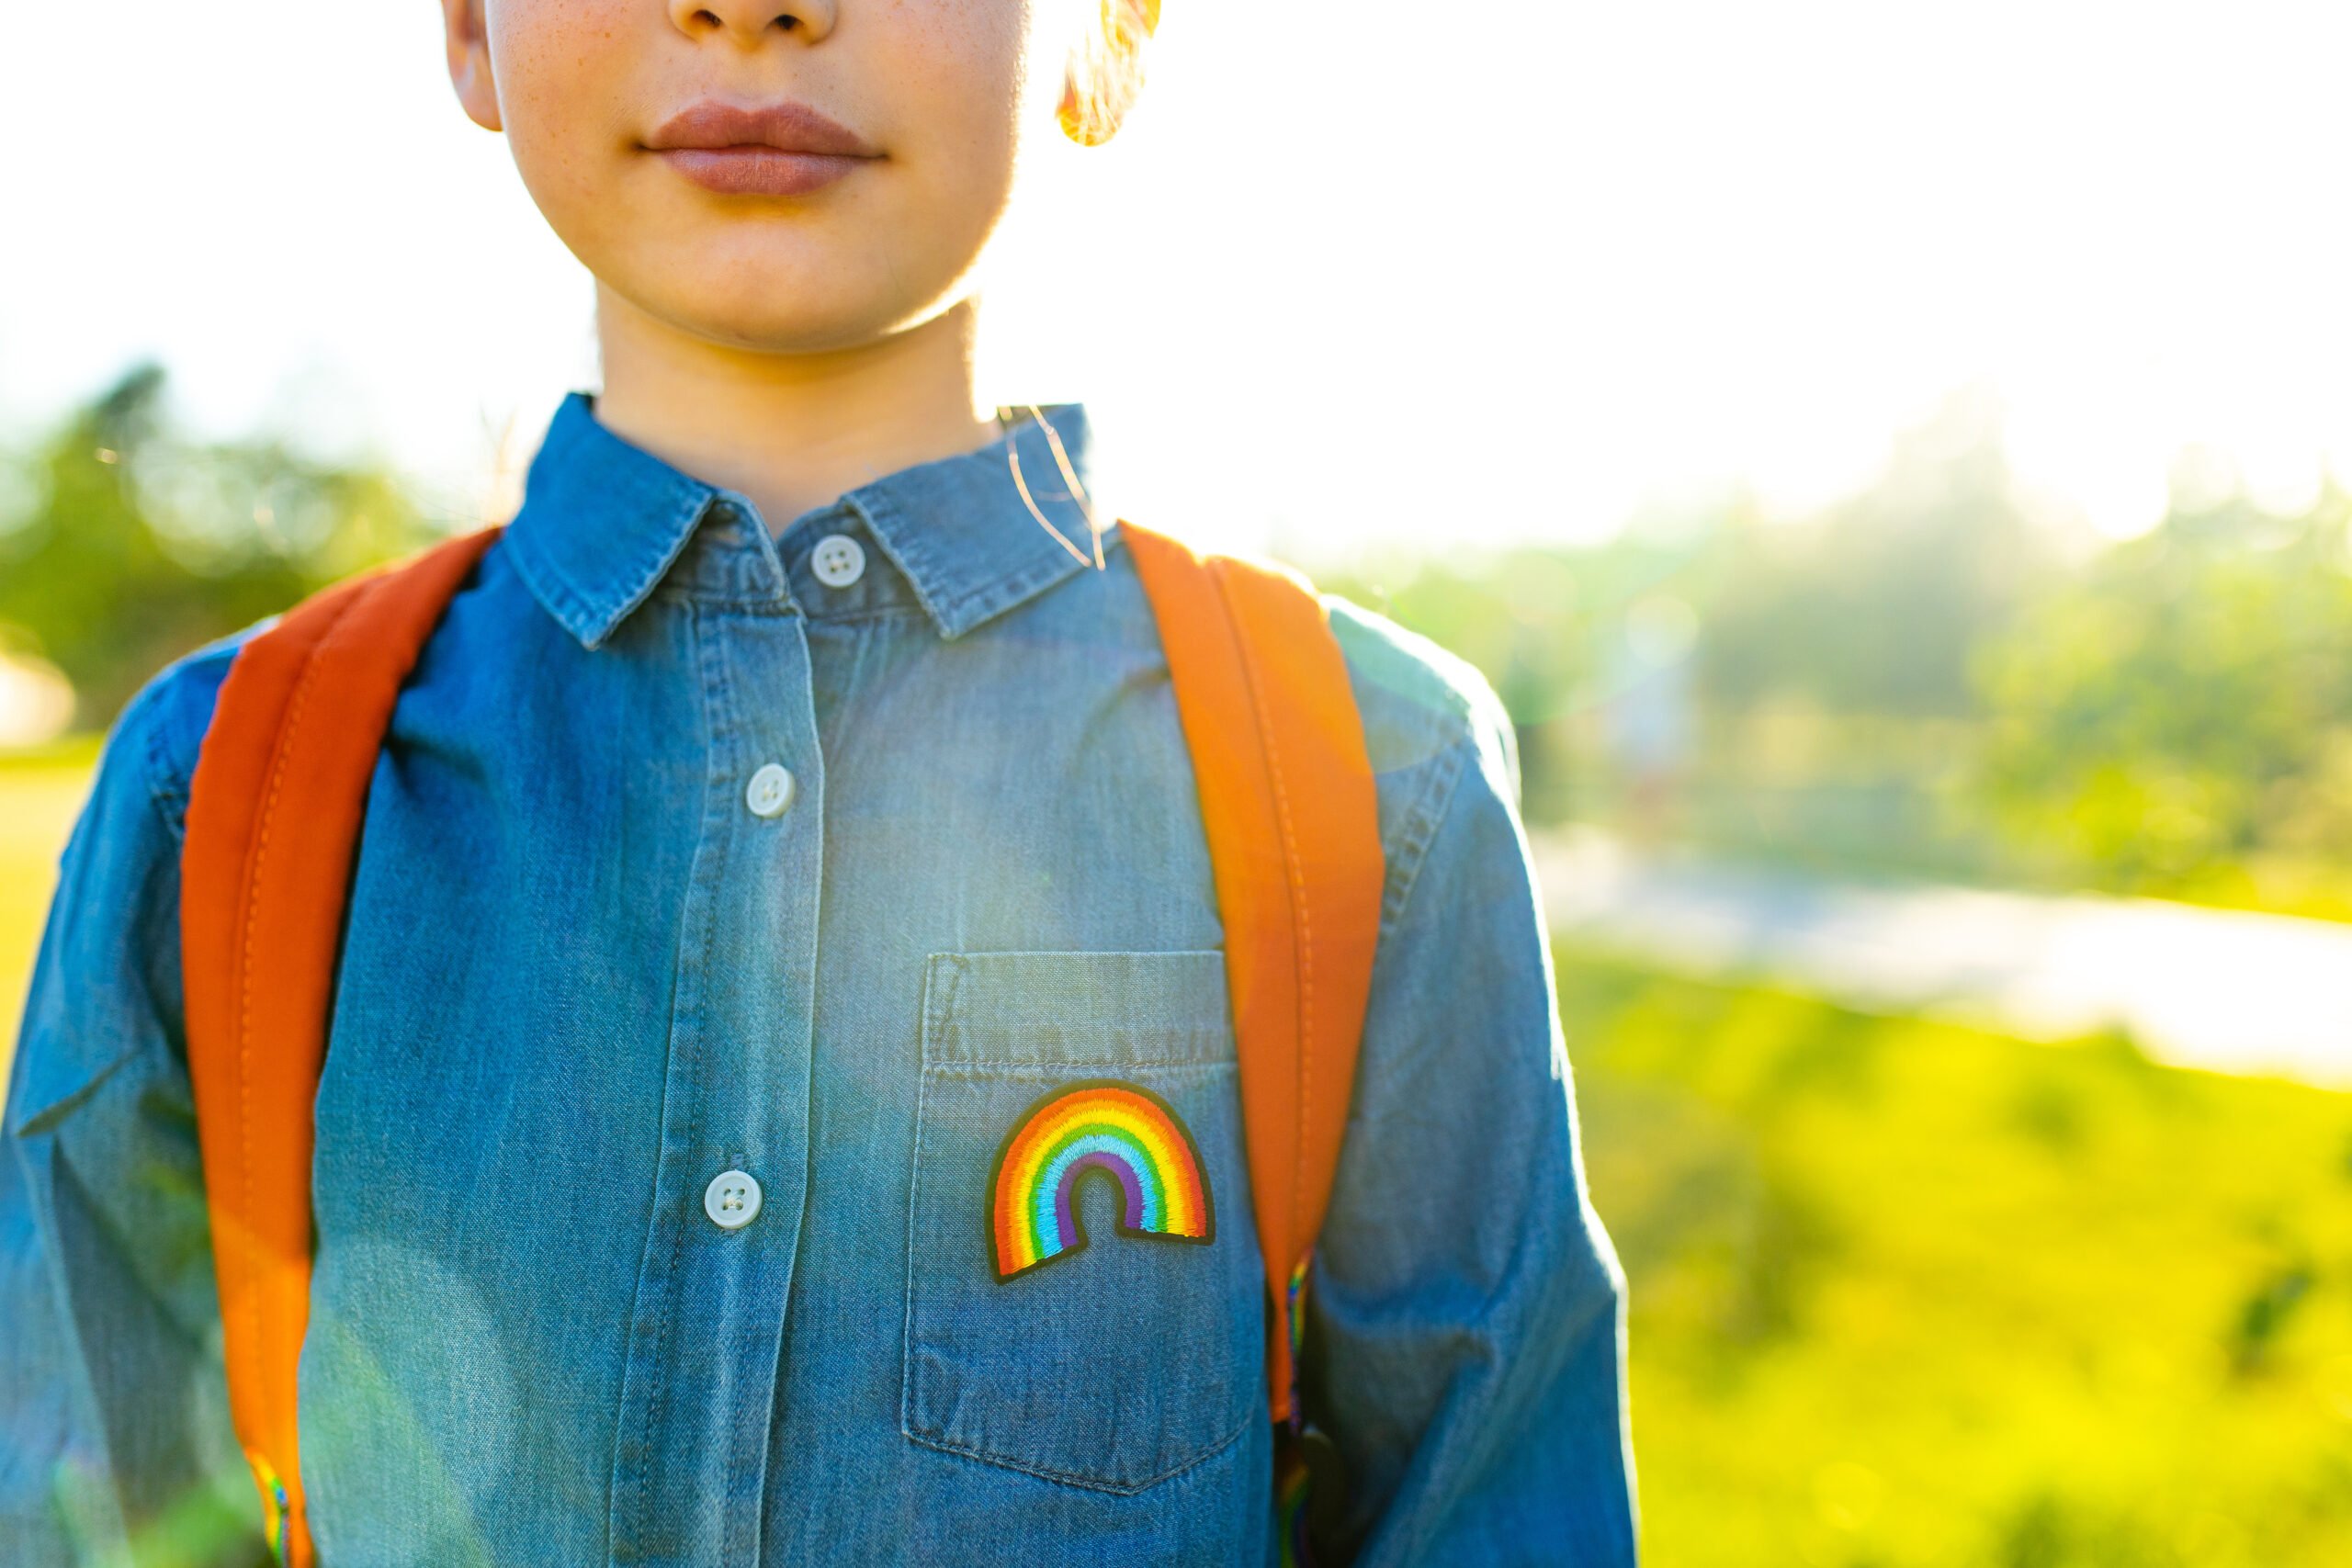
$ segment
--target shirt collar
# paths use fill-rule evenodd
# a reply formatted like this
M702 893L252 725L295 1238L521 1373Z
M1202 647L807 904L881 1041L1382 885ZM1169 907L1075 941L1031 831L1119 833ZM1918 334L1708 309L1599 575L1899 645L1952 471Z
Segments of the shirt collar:
M954 638L1088 566L1040 526L1021 498L1007 455L1011 446L1037 508L1081 551L1089 547L1085 518L1065 483L1050 441L1035 420L1023 416L998 439L975 451L910 466L861 486L789 523L773 547L754 538L751 547L788 558L806 552L817 538L857 519L907 581L941 636ZM600 646L662 582L715 503L724 499L752 515L748 499L698 480L610 431L595 417L591 395L574 390L560 404L528 470L523 505L506 531L506 544L521 577L548 613L588 648ZM1089 421L1082 404L1071 401L1040 409L1101 516Z

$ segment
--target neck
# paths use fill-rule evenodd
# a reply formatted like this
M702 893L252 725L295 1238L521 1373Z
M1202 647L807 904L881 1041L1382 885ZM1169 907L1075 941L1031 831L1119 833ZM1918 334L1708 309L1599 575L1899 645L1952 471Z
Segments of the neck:
M870 344L806 355L768 354L715 344L681 332L600 287L596 320L604 378L595 413L609 430L697 479L746 494L772 530L862 484L908 466L976 450L999 434L993 413L978 402L973 367L978 303L968 298L924 323Z

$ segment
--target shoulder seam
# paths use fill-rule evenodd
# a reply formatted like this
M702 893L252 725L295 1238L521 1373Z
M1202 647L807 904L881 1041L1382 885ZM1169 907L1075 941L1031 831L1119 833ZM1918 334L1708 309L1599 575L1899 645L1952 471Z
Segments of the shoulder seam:
M149 710L161 707L160 698L142 705L133 715L144 729L140 748L141 768L151 805L176 845L185 842L185 810L190 789L190 782L181 778L167 751L166 727L159 713L151 716Z
M1476 746L1475 734L1458 737L1436 754L1420 791L1402 818L1395 851L1388 855L1388 886L1384 897L1379 940L1384 942L1402 919L1426 859L1449 810L1469 751Z

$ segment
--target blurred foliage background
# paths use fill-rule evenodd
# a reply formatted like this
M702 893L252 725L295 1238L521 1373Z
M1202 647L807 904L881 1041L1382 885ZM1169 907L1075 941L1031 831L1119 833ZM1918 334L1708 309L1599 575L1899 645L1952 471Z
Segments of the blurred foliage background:
M1765 522L1735 495L1711 510L1647 521L1606 547L1508 554L1471 570L1408 561L1326 579L1464 654L1489 674L1521 726L1530 820L1592 822L1676 843L1844 874L1938 877L1996 886L2147 894L2229 906L2338 916L2352 909L2352 498L2331 487L2304 515L2266 514L2217 476L2183 473L2171 513L2147 536L2111 544L2032 516L2005 465L1996 431L1962 400L1903 445L1871 490L1815 517Z
M10 463L8 505L0 509L0 650L70 686L73 722L82 728L103 728L143 681L172 658L283 608L335 578L415 547L427 536L418 514L390 471L320 462L271 439L210 444L184 437L165 419L163 369L141 365Z
M2352 1102L2319 1088L2160 1066L2120 1032L2055 1045L1887 1010L1865 1014L1747 974L1697 974L1564 942L1558 966L1593 1191L1632 1278L1633 1400L1649 1561L1665 1565L2264 1565L2352 1562ZM1768 519L1741 494L1647 516L1608 545L1322 563L1321 581L1464 653L1493 680L1519 727L1530 826L1812 877L2141 896L2337 920L2352 910L2352 499L2332 489L2299 516L2251 505L2210 454L2185 458L2169 516L2141 538L2106 542L2039 514L2005 462L1997 420L1962 398L1902 444L1871 488L1811 517ZM105 725L161 663L433 533L391 472L312 460L269 438L205 444L175 428L159 370L142 367L0 463L0 992L14 1020L57 855Z

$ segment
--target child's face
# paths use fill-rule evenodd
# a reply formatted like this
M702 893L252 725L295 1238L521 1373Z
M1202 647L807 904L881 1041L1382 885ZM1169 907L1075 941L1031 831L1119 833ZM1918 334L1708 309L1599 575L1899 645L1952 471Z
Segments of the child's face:
M708 340L770 352L811 352L868 342L931 317L970 291L973 269L1010 197L1025 140L1053 130L1075 18L1092 7L1058 0L446 0L452 74L469 113L506 134L526 186L555 231L607 289L654 318ZM708 119L711 109L772 110L789 103L815 110L846 137L781 116L765 123ZM746 149L760 137L817 152Z

